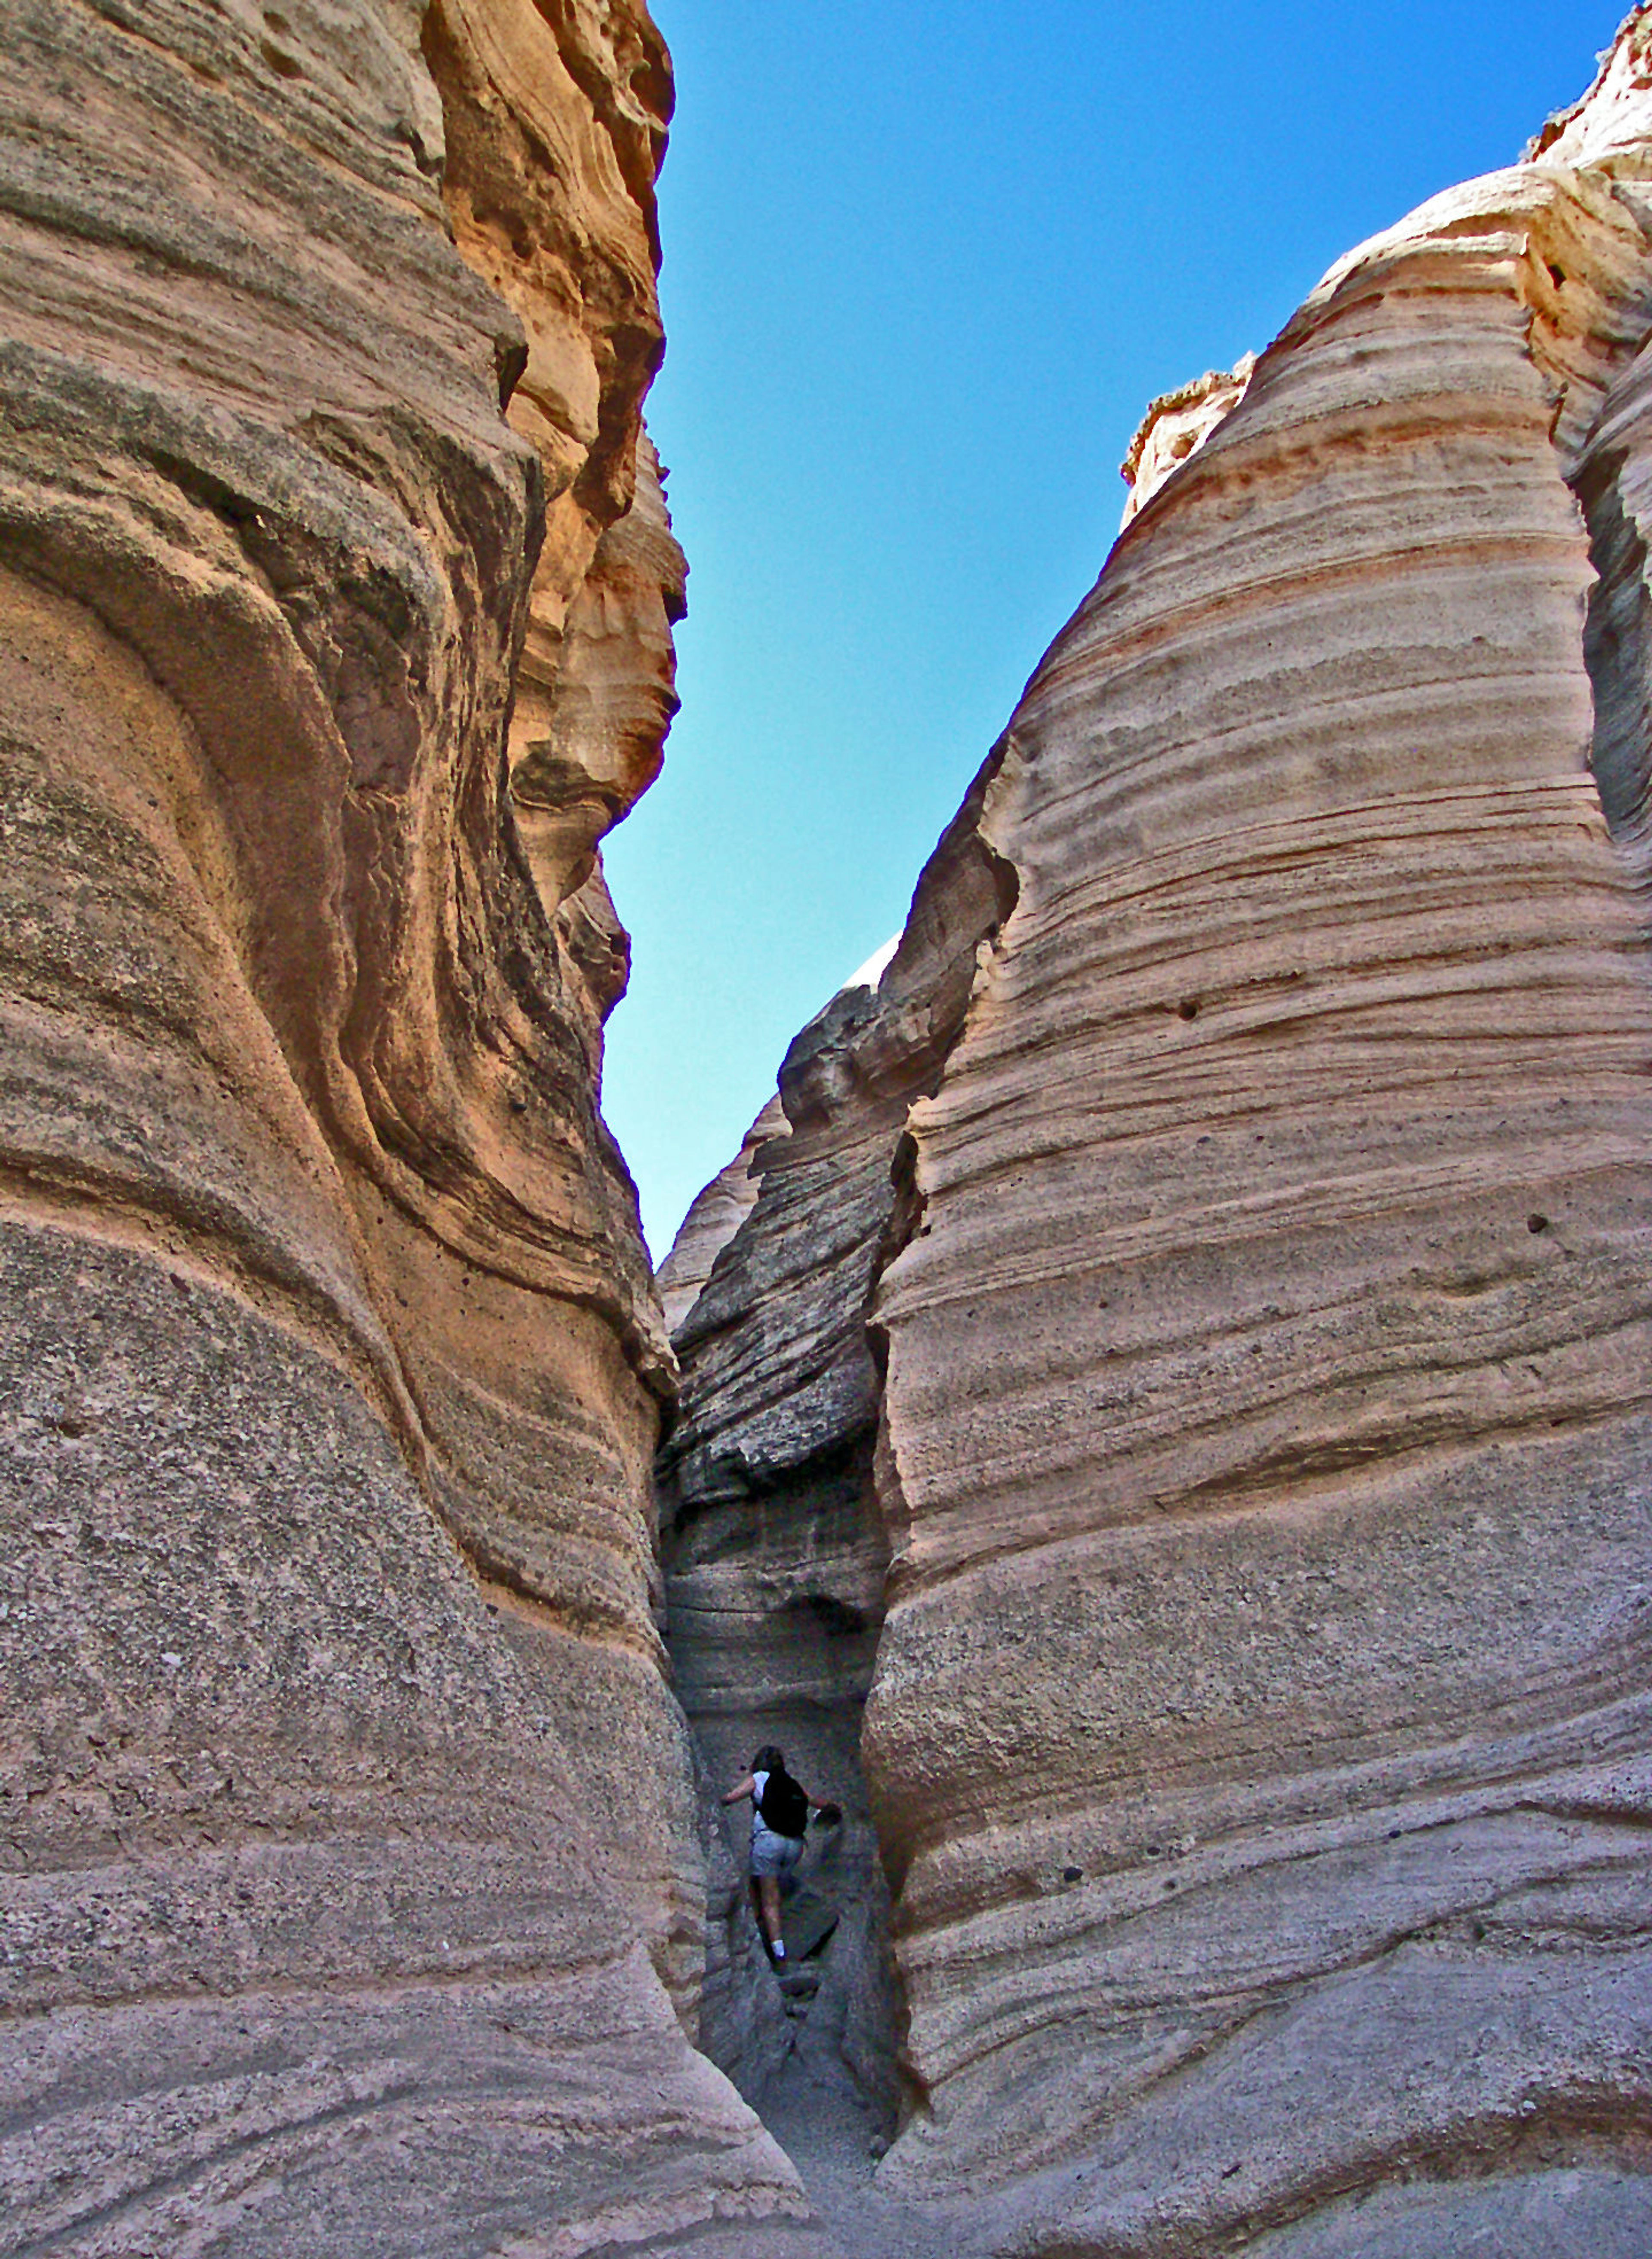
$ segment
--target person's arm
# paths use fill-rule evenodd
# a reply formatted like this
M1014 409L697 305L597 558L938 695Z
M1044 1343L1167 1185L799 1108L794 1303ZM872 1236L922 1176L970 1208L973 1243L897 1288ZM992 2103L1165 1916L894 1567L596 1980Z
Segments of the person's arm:
M805 1791L807 1801L813 1811L818 1813L829 1825L841 1821L841 1808L834 1802L828 1799L822 1799Z
M730 1806L752 1796L755 1792L755 1778L750 1773L722 1797L721 1801L724 1806Z

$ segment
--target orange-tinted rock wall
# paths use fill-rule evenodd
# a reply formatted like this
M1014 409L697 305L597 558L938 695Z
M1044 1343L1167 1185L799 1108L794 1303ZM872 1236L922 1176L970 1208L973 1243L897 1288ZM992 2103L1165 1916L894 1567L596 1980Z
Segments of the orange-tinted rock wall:
M659 350L652 189L671 96L665 51L641 7L303 0L203 11L180 0L13 0L0 99L0 1516L4 1516L0 1815L6 2248L374 2253L609 2248L651 2233L707 2251L786 2248L796 2182L723 2082L691 2052L703 1893L684 1730L664 1671L648 1468L673 1376L627 1175L596 1109L602 1016L623 984L627 944L602 883L596 842L658 767L682 575L639 414Z

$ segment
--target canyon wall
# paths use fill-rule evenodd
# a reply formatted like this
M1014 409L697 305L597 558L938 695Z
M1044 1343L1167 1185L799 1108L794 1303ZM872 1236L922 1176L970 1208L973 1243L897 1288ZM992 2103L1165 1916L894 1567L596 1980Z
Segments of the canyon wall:
M750 1127L737 1155L696 1196L654 1279L667 1329L674 1335L701 1295L716 1259L755 1205L759 1186L755 1166L758 1154L771 1137L787 1135L789 1127L778 1090Z
M1652 2212L1652 1711L1648 1707L1652 1264L1647 544L1652 467L1652 16L1635 11L1589 95L1511 168L1446 194L1346 259L1168 463L1033 681L953 837L993 880L966 1007L935 1015L922 1065L877 1085L887 994L842 1000L793 1050L790 1138L758 1154L759 1195L678 1333L686 1401L666 1463L673 1653L701 1731L753 1676L775 1690L764 1727L820 1716L813 1590L879 1627L862 1747L904 2002L905 2126L879 2181L909 2198L974 2197L1022 2259L1228 2251L1448 2259L1470 2248L1630 2256Z
M721 2077L693 2052L704 1888L685 1729L666 1684L648 1467L673 1379L625 1170L597 1112L602 1020L625 982L627 944L602 883L597 842L659 766L683 575L639 414L659 353L653 190L672 92L664 47L636 0L295 0L204 10L174 0L7 0L0 123L0 1512L5 1525L0 1620L0 2058L8 2250L399 2253L817 2248L794 2174Z

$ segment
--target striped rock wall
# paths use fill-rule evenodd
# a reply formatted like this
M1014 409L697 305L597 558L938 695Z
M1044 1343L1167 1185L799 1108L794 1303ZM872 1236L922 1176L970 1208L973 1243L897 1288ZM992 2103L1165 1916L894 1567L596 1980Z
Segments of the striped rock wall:
M666 1685L648 1467L673 1377L626 1173L595 1108L602 1016L624 983L627 944L603 886L596 843L659 766L682 576L639 410L659 353L652 185L670 105L669 63L643 7L502 0L6 0L0 107L0 2248L9 2252L418 2255L662 2248L734 2255L818 2248L794 2172L723 2079L693 2051L704 1889L684 1724Z
M866 1733L923 2104L886 2170L912 2191L1043 2182L1021 2252L1460 2252L1548 2220L1550 2251L1625 2250L1652 2213L1652 962L1647 954L1644 504L1652 248L1652 22L1636 14L1589 99L1519 166L1440 197L1339 264L1258 362L1240 404L1136 516L1017 709L982 826L1019 888L937 1093L912 1109L915 1230L883 1277L875 1315L889 1346L881 1461L895 1557Z

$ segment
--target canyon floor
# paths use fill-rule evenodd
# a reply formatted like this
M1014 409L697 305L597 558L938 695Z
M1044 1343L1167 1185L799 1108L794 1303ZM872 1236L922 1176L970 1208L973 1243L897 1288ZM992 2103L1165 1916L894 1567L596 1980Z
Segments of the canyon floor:
M765 2126L795 2165L814 2206L843 2259L986 2259L993 2245L982 2214L960 2208L907 2203L882 2193L876 2185L873 2125L866 2111L844 2087L813 2073L794 2057L785 2067L761 2105Z

